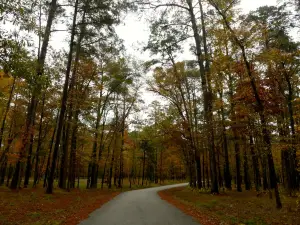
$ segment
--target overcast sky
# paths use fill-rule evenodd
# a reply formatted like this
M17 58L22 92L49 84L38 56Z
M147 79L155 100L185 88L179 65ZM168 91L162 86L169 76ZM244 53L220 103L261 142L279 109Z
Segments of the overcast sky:
M137 58L143 60L149 60L149 55L144 52L140 52L139 48L143 47L145 43L147 43L149 35L149 28L146 22L139 18L133 14L129 14L126 18L123 24L118 27L117 30L118 35L124 40L124 43L128 53L135 56ZM254 10L261 6L270 5L275 5L277 4L276 0L241 0L240 8L244 13L248 13L249 11ZM143 99L148 106L153 100L162 100L152 93L148 91L144 90L143 93ZM189 53L186 57L184 54L181 58L185 58L190 56Z
M136 58L142 60L149 60L149 55L144 52L141 52L141 48L147 43L149 35L149 27L147 23L142 19L137 17L137 15L130 13L132 14L127 15L125 19L122 24L118 26L116 30L120 38L124 40L124 43L128 54L132 55ZM277 0L241 0L240 9L241 7L242 12L247 13L252 10L254 10L261 6L270 5L277 5ZM68 48L68 39L64 33L58 32L53 35L51 39L51 45L56 49ZM163 102L163 100L157 96L150 92L144 87L142 93L142 99L145 101L146 107L154 100L159 100L157 101ZM193 56L189 53L187 54L182 54L177 60L189 59ZM145 118L147 113L144 112L142 117Z
M123 24L118 27L117 30L118 35L124 40L128 53L134 55L143 60L147 60L147 55L140 52L138 48L142 46L142 43L146 43L148 41L149 33L149 29L147 23L133 14L129 14L126 18ZM276 0L241 0L241 4L240 7L244 13L248 13L249 11L254 10L261 6L270 5L275 5L277 4Z
M128 53L133 55L140 59L147 60L148 56L138 50L144 44L148 41L149 33L148 24L142 19L137 17L137 15L130 13L126 17L123 24L119 25L116 30L119 36L119 37L123 39ZM257 8L261 6L268 5L276 5L276 0L241 0L241 4L240 7L244 13L246 13ZM65 34L62 32L58 32L52 35L51 41L51 45L56 49L60 49L68 47L67 43L68 41ZM57 29L64 29L64 25L60 25L63 27L57 27Z

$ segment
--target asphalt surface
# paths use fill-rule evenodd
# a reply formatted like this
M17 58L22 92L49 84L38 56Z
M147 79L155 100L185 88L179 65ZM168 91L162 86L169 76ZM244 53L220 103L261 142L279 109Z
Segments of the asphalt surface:
M188 184L180 184L178 185L172 185L160 187L137 190L122 193L89 215L89 218L81 222L79 225L200 225L193 218L185 214L178 209L163 200L161 200L157 193L159 191L175 187L180 187Z

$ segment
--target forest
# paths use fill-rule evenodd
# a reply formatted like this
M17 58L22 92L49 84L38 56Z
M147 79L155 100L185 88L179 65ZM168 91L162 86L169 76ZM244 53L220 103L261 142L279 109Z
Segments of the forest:
M21 0L17 1L0 1L0 186L7 186L11 191L39 186L49 195L61 189L71 192L75 189L121 188L126 180L130 185L161 184L166 180L187 181L192 189L207 190L213 194L232 190L238 192L254 190L258 193L266 192L274 201L274 205L279 209L283 207L282 196L297 196L300 188L300 154L299 147L300 115L300 43L298 38L300 1L296 0L281 0L274 6L267 5L245 14L239 9L240 1L235 0L55 0ZM144 61L128 53L121 36L115 31L129 13L146 18L150 31L148 42L140 45L140 51L149 54L149 59ZM53 33L67 32L67 40L52 40ZM150 104L145 103L145 92L150 92L156 99ZM50 44L66 41L66 46L58 50Z

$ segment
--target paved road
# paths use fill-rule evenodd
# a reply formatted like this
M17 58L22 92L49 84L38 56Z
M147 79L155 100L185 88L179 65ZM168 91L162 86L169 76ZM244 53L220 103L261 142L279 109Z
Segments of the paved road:
M178 185L174 185L131 191L122 193L106 204L92 213L89 218L81 222L79 225L149 225L200 225L190 217L168 203L160 199L157 193L159 191L175 187L185 186L187 184L180 184Z

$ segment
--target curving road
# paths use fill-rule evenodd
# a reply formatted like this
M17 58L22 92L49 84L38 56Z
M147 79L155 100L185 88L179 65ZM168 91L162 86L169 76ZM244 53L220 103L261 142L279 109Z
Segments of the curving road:
M137 190L122 193L106 204L102 207L90 214L89 218L81 222L80 225L151 225L200 225L190 217L168 203L160 199L157 193L159 191L175 187L185 186L187 184L180 184L178 185L172 185L160 187Z

